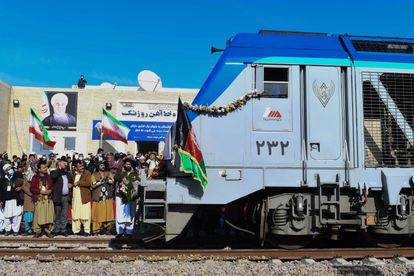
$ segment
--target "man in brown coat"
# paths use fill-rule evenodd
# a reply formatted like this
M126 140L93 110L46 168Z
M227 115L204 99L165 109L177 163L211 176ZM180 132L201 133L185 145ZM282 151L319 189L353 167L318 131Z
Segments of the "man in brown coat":
M25 231L23 235L28 235L33 234L33 232L31 228L31 224L33 220L34 204L32 200L32 194L30 190L30 184L27 178L25 176L23 179L23 184L21 188L23 195L23 201L24 199L23 207L23 211L24 215L23 216L25 228Z
M52 198L53 184L51 176L48 173L48 169L47 165L45 161L40 161L37 165L38 173L33 177L31 182L30 191L32 194L32 199L35 206L33 222L33 229L35 233L35 237L41 237L42 227L49 238L54 238L52 233L54 226L54 206Z
M76 170L73 177L72 206L72 230L74 234L79 234L81 230L81 225L83 225L84 235L89 235L90 233L91 209L90 205L91 197L91 192L90 188L92 183L91 177L91 173L85 169L83 163L79 161L75 163Z

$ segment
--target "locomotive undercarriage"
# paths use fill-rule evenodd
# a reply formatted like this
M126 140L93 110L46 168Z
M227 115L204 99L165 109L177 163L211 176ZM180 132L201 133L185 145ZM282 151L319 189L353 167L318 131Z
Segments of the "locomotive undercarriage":
M414 197L408 190L402 191L400 195L400 205L390 206L383 205L382 195L381 191L366 191L354 188L340 188L332 186L332 187L322 189L307 189L307 192L291 192L268 196L261 201L256 203L255 212L256 222L260 216L261 225L257 228L258 234L263 241L269 241L273 244L286 248L297 248L305 245L315 237L323 234L334 240L340 239L342 233L348 232L357 235L362 235L368 242L384 247L400 245L408 239L414 229L413 203Z
M256 237L263 245L267 244L288 249L295 249L305 246L316 237L326 237L332 240L339 240L344 236L351 236L354 240L368 242L374 245L384 247L394 247L406 242L414 231L414 195L410 189L403 189L400 194L400 205L392 206L384 205L383 194L381 190L368 190L363 188L345 187L340 188L332 183L323 187L313 188L272 188L263 190L223 206L213 205L193 205L191 210L185 205L171 205L167 213L167 226L166 241L174 237L171 233L181 233L186 235L190 232L194 235L201 233L211 233L221 231L225 228L233 233L241 233ZM172 226L178 229L173 230ZM188 221L188 225L184 228Z
M410 188L403 188L399 195L399 205L384 205L383 191L349 186L340 187L337 183L319 183L317 188L302 187L298 188L267 188L235 201L226 205L193 205L169 204L165 211L165 221L159 221L145 213L160 205L147 195L144 199L144 222L160 223L165 224L165 230L164 239L168 241L180 235L185 236L189 234L199 236L215 232L240 233L254 237L263 244L268 243L274 246L290 249L303 247L317 237L322 237L334 240L339 240L345 235L350 236L359 241L367 241L377 246L386 247L394 247L406 242L414 231L414 194ZM151 191L157 188L153 182L149 187Z

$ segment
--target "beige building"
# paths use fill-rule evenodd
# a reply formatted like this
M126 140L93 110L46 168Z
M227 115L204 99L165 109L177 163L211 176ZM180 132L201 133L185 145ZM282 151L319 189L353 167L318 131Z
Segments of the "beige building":
M84 89L79 89L75 86L70 88L26 87L12 86L0 81L0 143L0 151L6 151L10 154L18 154L34 152L41 154L47 154L53 151L62 154L72 154L76 152L86 154L91 153L95 154L101 144L105 151L131 152L132 153L162 149L162 138L176 117L177 102L179 97L184 101L191 102L197 93L197 89L162 88L158 91L150 92L134 87L111 86L106 83L99 86L88 86ZM104 136L100 141L100 123L101 117L104 109L131 128L127 145ZM41 144L29 132L31 107L48 129L49 135L57 143L53 149ZM59 117L59 112L68 115Z

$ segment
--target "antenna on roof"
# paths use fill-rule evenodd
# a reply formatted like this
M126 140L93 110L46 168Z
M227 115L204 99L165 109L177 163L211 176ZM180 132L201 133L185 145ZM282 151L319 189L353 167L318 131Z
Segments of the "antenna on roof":
M149 70L142 70L137 76L137 80L139 85L143 90L148 91L154 92L154 91L162 89L162 82L160 77L155 73Z

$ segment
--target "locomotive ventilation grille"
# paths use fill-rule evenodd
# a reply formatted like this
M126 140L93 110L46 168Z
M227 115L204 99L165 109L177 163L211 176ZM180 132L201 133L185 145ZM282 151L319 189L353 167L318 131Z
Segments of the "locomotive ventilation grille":
M365 156L365 167L414 167L414 74L391 73L371 72L362 72L363 88L364 122Z
M392 53L396 53L413 54L414 52L414 45L413 43L401 42L388 42L372 41L352 40L352 43L355 49L360 52L371 52Z

